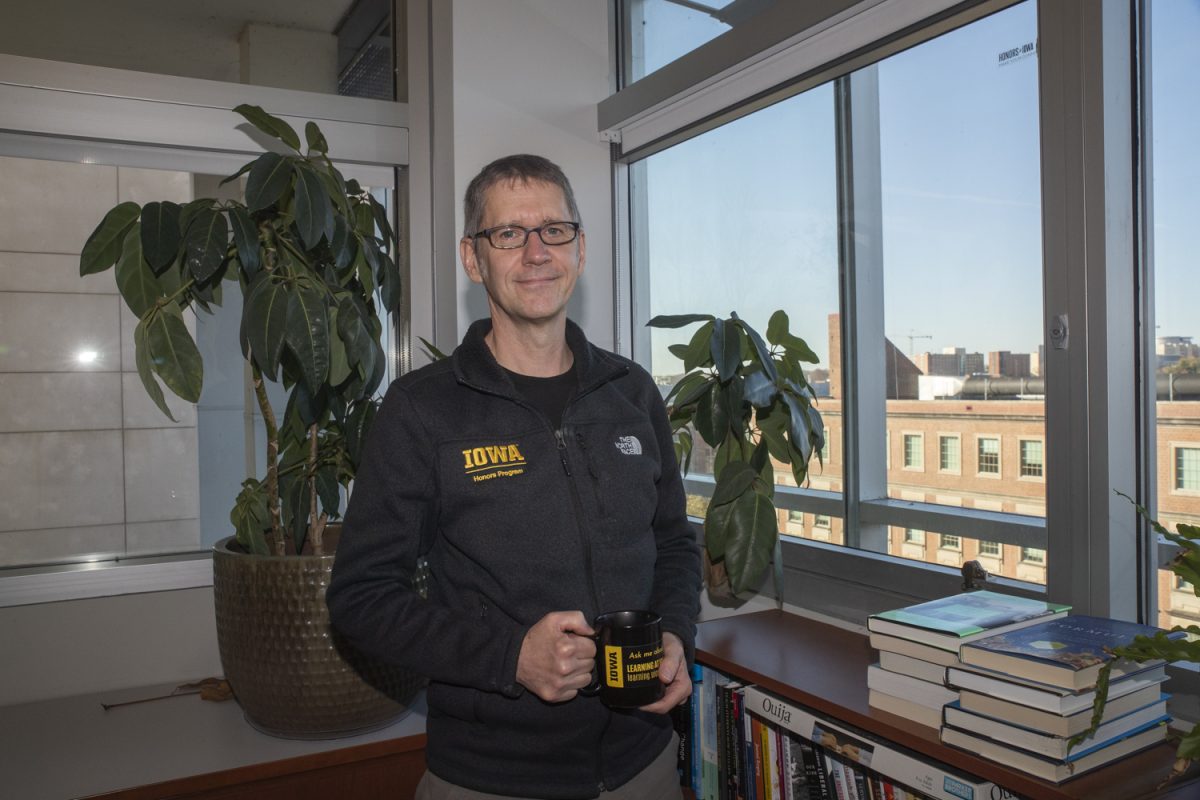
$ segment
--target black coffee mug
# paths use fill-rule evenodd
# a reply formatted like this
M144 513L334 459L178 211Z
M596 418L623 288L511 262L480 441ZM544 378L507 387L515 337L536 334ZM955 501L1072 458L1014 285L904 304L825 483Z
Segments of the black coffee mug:
M663 696L664 687L659 677L659 669L663 656L663 645L660 616L648 611L619 611L600 615L593 623L596 650L595 673L592 683L579 691L589 697L598 694L604 704L614 708L636 708L655 702Z

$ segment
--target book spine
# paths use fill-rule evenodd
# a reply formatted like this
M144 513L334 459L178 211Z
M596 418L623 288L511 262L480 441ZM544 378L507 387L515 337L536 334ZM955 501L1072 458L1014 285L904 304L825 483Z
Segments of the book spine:
M773 800L782 800L783 796L780 777L780 758L779 747L781 734L777 728L773 727L769 729L769 764L771 783L771 793Z
M693 668L693 689L690 701L692 723L690 745L690 761L691 771L689 784L694 796L698 798L702 797L701 790L701 772L702 768L701 747L701 736L703 721L701 712L702 696L703 667L697 663Z
M828 797L822 785L821 771L818 765L816 747L813 743L800 739L801 754L804 760L804 768L806 776L806 781L809 788L808 795L808 800L828 800Z
M701 746L703 760L702 775L702 793L697 796L703 800L716 800L716 723L715 714L716 674L705 667L702 694L702 712L704 719Z
M734 789L733 794L735 800L746 800L746 789L744 747L744 727L743 723L744 713L743 697L744 687L737 686L732 693L732 723L730 744L733 764Z
M756 777L755 775L756 795L759 800L770 800L767 785L766 773L763 767L763 756L762 749L764 724L756 717L752 717L752 743Z
M1004 796L1003 791L992 783L954 772L948 772L937 764L924 761L892 747L888 743L845 729L834 721L823 717L819 720L822 727L849 737L870 740L873 749L872 768L901 784L917 787L924 794L936 800L960 800L969 797L979 800L993 796ZM818 718L808 711L763 691L756 686L746 688L745 697L746 709L804 737L810 737Z
M715 701L716 715L715 738L716 764L716 794L717 800L730 800L727 787L728 763L727 740L725 727L728 723L728 711L727 701L729 688L727 683L722 682L717 684Z
M691 769L690 764L690 740L692 723L690 702L674 707L671 712L672 723L678 738L678 745L676 757L676 764L681 787L690 786Z
M747 800L760 800L757 788L758 771L755 759L754 740L754 726L756 718L752 714L744 713L744 705L741 717L742 731L742 763L744 768L742 781Z
M824 755L825 771L829 777L829 781L833 788L833 793L836 800L849 800L847 791L844 785L844 777L839 764L826 752Z

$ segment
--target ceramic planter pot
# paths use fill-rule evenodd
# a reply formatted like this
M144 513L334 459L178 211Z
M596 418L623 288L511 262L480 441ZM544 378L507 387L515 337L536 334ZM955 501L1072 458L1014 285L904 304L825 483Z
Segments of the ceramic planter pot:
M355 735L390 724L408 712L410 704L425 681L412 672L378 662L357 651L332 629L325 598L334 556L258 556L242 553L231 536L214 545L214 592L219 649L223 669L248 722L267 734L288 738L321 739Z

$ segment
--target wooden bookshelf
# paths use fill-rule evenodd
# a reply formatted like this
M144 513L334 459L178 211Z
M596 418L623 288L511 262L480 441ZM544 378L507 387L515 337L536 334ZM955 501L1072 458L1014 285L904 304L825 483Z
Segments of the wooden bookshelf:
M1174 758L1174 745L1162 744L1057 786L940 743L938 731L868 706L867 667L877 659L865 635L774 609L710 621L699 624L695 657L699 662L741 680L751 682L790 701L909 750L923 757L990 781L1012 792L1012 796L1034 800L1137 800L1141 798L1180 800L1200 798L1200 768L1195 768L1160 792L1155 788L1170 771Z

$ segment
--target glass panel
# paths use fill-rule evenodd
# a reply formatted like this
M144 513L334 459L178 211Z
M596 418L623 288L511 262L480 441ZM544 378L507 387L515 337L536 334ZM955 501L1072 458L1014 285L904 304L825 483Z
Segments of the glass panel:
M1020 440L1019 445L1019 453L1020 457L1019 472L1022 477L1042 477L1044 468L1042 454L1043 442L1034 440Z
M923 437L918 434L905 434L903 438L904 452L904 467L906 468L919 470L923 468Z
M108 0L102 3L51 1L27 4L17 13L8 14L0 28L0 53L160 74L390 100L394 99L393 41L391 33L391 0L328 0L313 2L259 4L227 1L171 3L169 11L155 11L142 0ZM402 51L395 61L405 63Z
M1200 3L1157 0L1149 3L1150 118L1146 120L1152 145L1152 160L1149 178L1152 214L1150 235L1153 260L1157 396L1156 411L1157 518L1171 531L1180 523L1200 525L1200 316L1200 285L1196 279L1196 253L1200 251L1200 196L1194 190L1200 178L1200 154L1195 147L1200 138L1200 108L1196 103L1195 77L1200 71ZM1200 612L1200 600L1190 587L1180 587L1169 570L1158 571L1159 625L1193 624Z
M239 183L218 185L222 176L18 158L0 159L0 566L58 563L202 550L231 533L229 513L243 477L262 474L265 449L257 407L249 393L239 342L242 294L229 283L214 314L187 318L204 361L204 384L199 404L190 405L164 391L177 423L164 416L147 396L136 371L132 335L136 320L117 293L113 270L80 278L78 252L107 210L122 201L171 200L182 203L197 197L240 197ZM271 403L281 415L286 401L280 388L271 387ZM390 207L395 190L381 186L370 190Z
M640 330L653 315L709 313L726 317L733 310L764 335L770 314L782 307L789 315L791 332L805 339L821 361L805 367L829 434L841 429L837 390L830 378L832 316L839 310L832 90L824 85L654 155L634 165L633 204L642 223L633 234L639 257L634 266L640 288L634 323ZM682 374L682 362L667 350L671 344L687 344L696 327L690 326L679 329L648 329L649 354L637 353L666 392ZM841 491L840 447L823 450L823 466L814 461L810 470L810 488ZM712 451L697 434L691 462L691 475L712 474ZM795 485L789 469L778 468L775 475L779 484Z
M939 436L939 470L950 472L959 472L961 467L961 439L957 436Z
M624 4L628 83L635 81L688 53L736 26L773 4L777 0L629 0Z
M1030 1L1004 10L878 62L884 316L888 428L905 433L888 471L889 498L1015 514L1045 516L1045 484L1042 477L1041 441L1045 435L1042 372L1042 284L1037 7ZM938 470L914 470L907 444L914 433L937 445ZM934 552L899 552L903 556L951 564L946 544ZM1037 460L1027 446L1028 474L1018 469L1022 440L1037 440ZM961 542L962 558L972 558L976 545ZM1021 577L1006 566L1016 558L1005 560L1005 577Z

